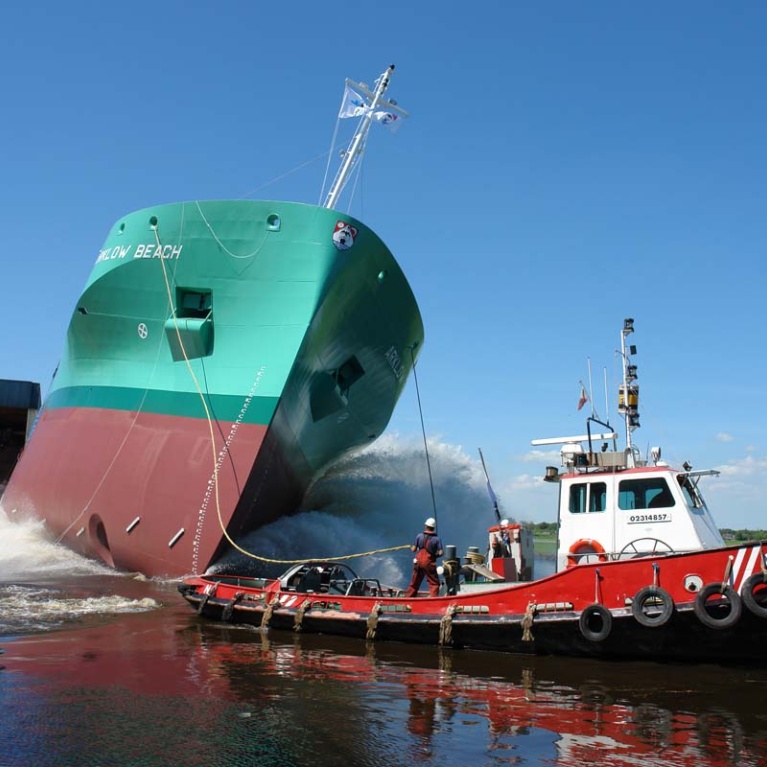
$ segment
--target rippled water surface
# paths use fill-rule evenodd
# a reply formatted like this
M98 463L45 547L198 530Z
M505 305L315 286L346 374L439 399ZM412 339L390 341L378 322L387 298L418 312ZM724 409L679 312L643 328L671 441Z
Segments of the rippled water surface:
M22 633L0 635L0 699L4 719L0 731L0 766L5 767L44 765L116 767L182 765L230 766L263 765L495 765L767 765L767 672L746 669L523 658L494 654L362 642L224 626L203 621L178 597L173 583L144 582L105 574L82 574L54 587L12 584L0 586L3 621L10 602L16 614L27 599L29 622Z
M767 765L767 669L620 663L551 658L521 658L507 655L356 641L232 627L203 621L181 600L174 583L118 575L47 542L39 524L11 524L0 514L0 767L318 767L372 765L440 766L519 765L706 767ZM361 475L356 484L336 478L316 493L323 507L342 496L344 509L280 521L261 537L289 550L297 539L334 550L366 551L380 538L398 540L410 523L395 514L408 492L420 500L425 490L403 482L386 490L380 466ZM445 473L458 489L441 488L456 521L477 504L454 461ZM343 515L355 494L373 512L358 525ZM394 558L386 560L387 582L405 576Z

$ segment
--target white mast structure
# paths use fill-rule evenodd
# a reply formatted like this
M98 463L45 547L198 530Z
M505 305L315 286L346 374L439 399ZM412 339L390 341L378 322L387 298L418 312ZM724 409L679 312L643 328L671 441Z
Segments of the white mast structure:
M639 386L636 382L637 374L637 367L631 361L630 354L636 354L636 347L631 345L627 347L626 340L627 336L634 332L634 318L626 318L621 336L621 350L623 377L619 392L619 413L624 416L626 435L626 451L627 465L634 466L635 462L634 447L632 441L632 431L639 427L638 402Z
M361 107L363 111L361 120L347 150L344 154L344 159L329 190L323 208L333 208L346 184L358 159L362 155L372 121L384 111L389 112L395 112L404 117L408 116L407 112L398 107L394 101L387 101L382 98L388 87L391 75L395 67L391 64L376 80L374 90L372 94L365 84L353 82L347 78L346 83L347 88L351 88L358 94L363 96L368 103Z

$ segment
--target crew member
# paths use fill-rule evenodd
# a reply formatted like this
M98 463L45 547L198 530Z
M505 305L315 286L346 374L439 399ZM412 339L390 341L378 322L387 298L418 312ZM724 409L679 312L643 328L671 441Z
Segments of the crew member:
M443 555L443 545L436 533L436 519L429 517L424 524L424 531L418 534L410 550L415 554L412 578L405 594L408 598L415 597L425 576L428 582L430 597L437 597L439 593L440 583L437 571L437 559Z
M509 523L508 519L502 519L500 523L498 532L494 534L493 545L493 557L508 557L511 553L511 540L508 527Z

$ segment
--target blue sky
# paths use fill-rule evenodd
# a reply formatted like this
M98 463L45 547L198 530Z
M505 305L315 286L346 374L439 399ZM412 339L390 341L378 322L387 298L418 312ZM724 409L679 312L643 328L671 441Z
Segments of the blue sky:
M761 315L767 281L764 228L767 158L765 94L767 5L760 3L479 2L471 5L393 0L387 4L214 2L53 3L11 4L2 10L0 157L0 210L3 294L2 377L38 380L46 390L62 349L68 319L111 223L130 210L177 200L252 197L318 201L345 76L370 83L391 63L397 64L389 93L412 115L395 137L382 129L373 134L350 212L371 225L395 253L419 300L427 333L417 375L428 437L462 449L475 460L481 446L506 513L521 519L553 520L555 498L539 477L557 455L533 453L530 439L583 432L585 423L575 404L590 361L598 410L604 416L603 371L609 376L609 414L615 419L620 329L625 316L635 317L642 427L634 436L642 451L660 444L668 461L723 470L704 487L720 527L766 527L767 443L760 397L766 392ZM412 380L389 427L404 439L421 437L419 412Z

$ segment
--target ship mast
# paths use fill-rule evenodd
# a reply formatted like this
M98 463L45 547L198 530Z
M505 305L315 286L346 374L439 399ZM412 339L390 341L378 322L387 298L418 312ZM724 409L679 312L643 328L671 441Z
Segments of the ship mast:
M349 178L358 158L362 155L369 130L377 109L383 107L401 112L396 106L394 102L384 101L383 96L387 89L395 65L390 65L376 81L375 91L371 94L363 84L353 82L347 79L347 86L351 86L356 91L362 94L369 100L356 131L344 155L344 160L338 171L324 203L323 207L328 208L334 207Z

